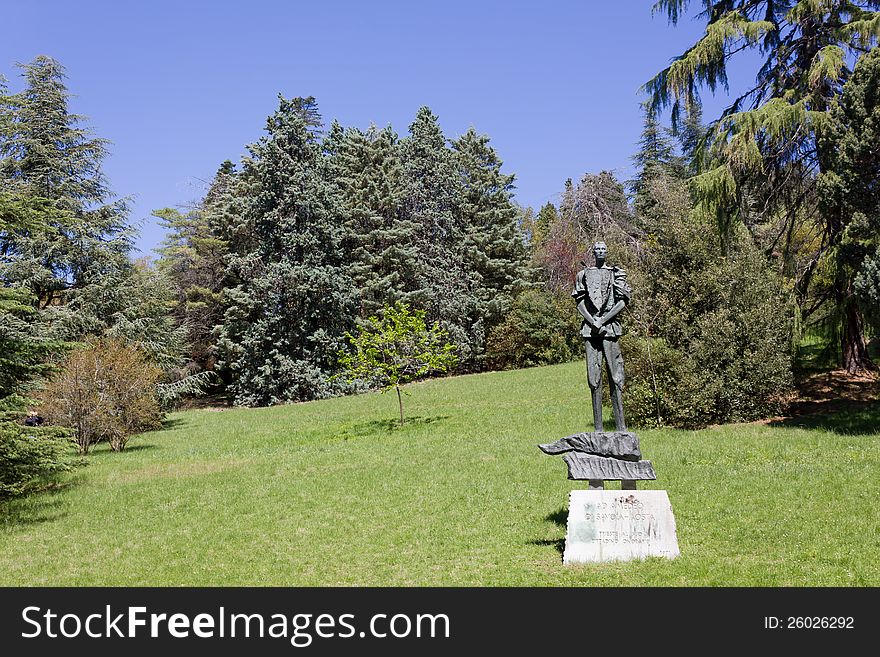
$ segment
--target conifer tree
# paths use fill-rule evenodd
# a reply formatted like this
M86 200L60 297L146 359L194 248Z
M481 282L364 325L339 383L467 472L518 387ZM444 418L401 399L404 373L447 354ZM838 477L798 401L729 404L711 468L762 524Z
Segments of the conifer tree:
M679 124L675 134L678 139L681 151L681 168L686 175L692 176L698 174L708 131L707 127L703 122L703 113L701 103L691 103L687 105L684 119Z
M850 62L857 61L876 44L880 28L880 3L876 0L703 0L706 34L645 85L653 108L670 107L675 125L682 107L699 102L700 88L728 87L727 68L730 60L743 51L755 50L763 59L753 87L734 100L714 124L707 143L706 164L690 185L703 209L714 217L724 244L734 235L734 223L739 221L750 227L781 217L782 224L772 231L790 241L797 222L808 216L821 230L821 245L795 281L805 318L809 313L804 304L812 279L827 255L841 243L847 229L839 211L824 211L817 217L810 211L817 206L813 192L816 176L830 169L834 154L823 146L821 134L829 119L828 114L851 72ZM852 373L870 366L866 353L858 347L864 340L859 304L845 302L841 307L842 365ZM659 0L654 9L665 12L673 24L679 22L690 4L689 0ZM794 179L799 187L795 209L789 193ZM836 289L835 298L846 301L851 291Z
M835 216L846 228L843 235L822 264L824 276L817 279L814 290L817 296L836 299L837 324L861 320L861 313L849 312L849 305L857 305L866 311L875 331L880 324L880 259L877 252L880 245L880 145L880 49L876 48L860 60L830 113L830 121L822 136L823 146L831 153L829 169L822 173L818 181L820 203L825 214ZM841 341L841 348L855 350L850 354L844 353L844 362L867 362L867 345L864 340ZM856 325L848 333L864 336L864 328Z
M540 210L537 215L533 232L532 245L533 249L542 243L546 238L550 228L558 219L558 212L553 203L547 202Z
M401 213L399 138L389 126L381 130L372 125L365 133L355 128L341 129L335 122L330 130L327 142L336 144L331 153L331 163L335 181L341 192L346 209L346 228L345 249L350 259L349 271L359 292L359 319L364 320L397 301L407 302L417 288L420 256L416 241L419 225Z
M225 260L229 246L212 224L212 219L225 201L229 179L235 169L229 160L221 165L205 197L198 206L185 214L171 208L154 211L153 215L160 219L167 232L162 245L158 250L160 257L157 265L173 286L176 299L171 311L177 326L185 327L189 346L189 371L213 370L217 358L214 330L221 322L223 313L222 291L225 285Z
M656 202L651 196L649 181L673 174L675 170L676 160L672 143L665 128L659 123L655 112L643 103L643 128L639 143L639 148L632 159L637 169L636 177L629 185L630 189L634 196L634 206L637 216L642 217L647 215Z
M0 136L0 190L24 198L45 198L45 229L36 232L25 229L9 230L2 236L4 260L0 274L6 285L25 287L33 293L40 308L49 308L69 339L98 330L112 310L101 303L108 279L131 267L126 257L131 248L133 232L126 220L127 209L124 200L113 201L100 168L108 148L105 140L92 137L87 129L81 126L83 118L69 113L64 68L54 60L40 55L32 63L22 66L26 85L23 91L7 99L6 135Z
M524 239L517 222L517 208L511 199L515 176L501 173L502 162L493 148L489 144L489 136L479 135L472 127L460 138L452 142L463 190L458 211L462 227L461 248L465 267L475 274L476 287L473 292L478 305L476 309L483 332L487 332L498 323L511 306L513 299L524 286L527 276L527 252Z
M323 397L335 392L330 378L346 331L355 325L357 292L347 270L347 257L342 251L344 210L336 188L327 182L326 164L316 132L314 99L279 99L279 109L267 119L267 135L249 147L250 156L244 159L228 211L239 225L226 228L233 233L250 237L230 244L229 272L239 283L226 291L228 303L220 336L220 348L235 379L230 388L238 405L262 405Z
M401 141L401 167L402 217L418 226L415 243L421 255L415 288L409 297L412 305L426 310L429 322L439 321L459 350L460 362L466 366L484 349L484 331L475 326L479 320L475 291L478 285L477 274L466 267L461 253L463 244L463 226L457 212L462 189L454 157L439 126L437 118L428 107L421 107L410 127L410 135Z

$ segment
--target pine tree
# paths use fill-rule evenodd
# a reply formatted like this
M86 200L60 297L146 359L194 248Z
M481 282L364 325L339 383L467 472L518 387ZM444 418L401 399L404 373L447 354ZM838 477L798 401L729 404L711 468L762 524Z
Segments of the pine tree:
M727 65L739 53L753 49L763 57L754 86L731 104L714 124L707 142L706 165L690 184L703 210L714 217L725 245L734 234L734 223L739 221L754 230L760 223L776 222L771 231L789 242L805 216L821 228L821 245L795 281L805 318L817 308L806 309L806 297L821 263L844 239L846 227L839 209L814 216L812 210L818 206L814 193L816 175L830 170L834 153L824 147L821 135L835 101L850 73L849 62L858 60L876 44L880 26L880 3L876 0L706 0L701 15L707 22L705 35L645 85L653 109L671 106L674 125L682 107L699 102L700 88L727 87ZM864 342L859 304L844 302L841 307L842 365L852 373L870 366L866 352L858 347ZM671 22L676 24L688 7L689 0L660 0L655 8L666 12ZM849 291L838 288L835 298L845 300ZM791 195L792 180L797 181L799 189Z
M680 124L675 132L678 139L681 151L681 167L686 175L692 176L700 173L702 157L705 147L705 142L708 132L707 126L703 124L703 113L701 103L689 103L686 108L685 118Z
M429 322L439 321L459 350L460 362L467 367L484 349L484 332L475 326L479 320L475 291L479 283L476 274L466 268L461 252L463 241L463 226L457 212L462 189L454 157L439 126L437 118L427 107L421 107L410 127L410 134L401 143L401 168L402 218L419 226L414 242L421 255L415 286L410 298L413 307L426 310Z
M31 402L29 398L36 381L53 370L53 360L64 352L69 346L54 338L43 313L34 308L35 300L29 289L7 286L7 281L0 281L0 361L0 500L27 492L57 473L69 469L71 465L67 457L68 443L63 431L56 429L26 429L17 422ZM43 199L17 197L7 192L0 192L0 244L4 244L6 234L24 231L37 233L46 228L47 220L43 213L49 204ZM4 252L1 262L6 260Z
M386 305L409 301L416 290L421 257L416 242L419 225L401 214L400 163L398 137L389 126L380 130L373 126L365 133L355 128L342 129L333 123L327 142L337 143L331 155L331 164L346 207L346 229L345 250L350 260L349 271L360 294L359 319L364 320L381 311Z
M49 308L70 339L101 329L110 309L102 306L100 292L109 277L118 275L130 267L127 258L134 233L126 221L125 201L112 201L100 167L107 148L106 140L91 137L89 131L81 126L83 118L68 112L69 94L64 84L64 68L53 59L41 56L21 68L27 85L22 92L11 97L11 114L7 111L7 133L0 142L0 191L22 198L46 199L46 229L34 232L22 228L5 232L1 246L4 258L0 275L7 285L26 287L33 293L40 308Z
M213 370L217 357L214 330L221 322L224 311L222 293L225 283L225 261L229 246L212 224L211 220L226 200L227 189L235 168L228 160L221 166L201 203L185 214L171 208L154 211L153 215L160 219L166 230L166 237L158 251L161 256L156 265L172 284L176 298L172 312L176 325L186 329L189 348L187 372Z
M655 112L643 103L643 129L639 143L639 149L632 159L637 169L636 178L628 184L634 196L634 206L637 216L646 217L657 202L651 197L650 182L668 175L676 175L676 161L673 145L664 127L660 125Z
M547 202L539 211L536 219L533 242L537 245L545 240L550 228L558 219L558 212L553 203Z
M220 348L235 379L230 388L238 405L261 405L323 397L335 392L330 378L346 331L355 325L357 292L346 268L346 258L342 250L344 210L336 188L327 182L329 175L315 128L314 99L280 99L278 110L267 121L267 135L249 147L250 156L244 160L236 181L229 212L237 218L238 225L227 227L231 233L248 237L231 244L229 272L240 283L226 290L228 305L220 335Z
M501 173L502 162L489 143L489 136L478 135L472 127L460 138L452 142L463 190L458 211L462 228L461 249L464 259L464 266L475 274L476 286L473 293L478 303L476 310L482 331L486 333L499 322L511 307L513 299L524 286L528 274L525 241L517 222L517 208L511 199L515 176Z

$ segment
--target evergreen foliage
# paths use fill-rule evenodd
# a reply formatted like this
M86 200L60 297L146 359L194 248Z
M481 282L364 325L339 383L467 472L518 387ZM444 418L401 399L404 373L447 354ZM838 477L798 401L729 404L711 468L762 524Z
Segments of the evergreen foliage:
M6 134L0 135L0 192L30 199L42 198L44 223L40 231L31 231L21 226L3 233L1 276L6 285L24 287L32 291L40 308L50 307L66 329L66 338L73 338L93 330L108 313L101 303L100 289L105 280L126 268L133 232L126 223L125 201L112 201L100 168L107 148L106 140L92 137L81 125L83 118L68 112L69 94L64 84L64 68L53 59L41 56L22 67L26 85L22 92L9 97Z
M784 407L792 384L791 363L794 308L791 290L741 230L725 252L709 218L692 209L684 181L671 177L653 180L651 194L657 201L640 257L627 272L637 294L627 312L627 334L622 341L626 357L628 414L637 425L669 424L685 428L717 423L752 420L779 412Z
M269 135L252 146L238 173L225 163L201 206L186 213L167 209L156 212L170 230L158 267L170 279L178 296L173 312L178 326L187 325L192 346L192 371L213 367L225 378L237 404L255 405L321 397L343 391L332 375L339 336L396 301L425 308L430 321L439 321L459 348L459 367L470 370L482 368L487 331L501 321L529 275L528 253L519 222L519 210L512 200L513 176L501 172L502 162L485 137L472 130L450 144L429 108L421 108L403 140L390 127L361 130L333 122L324 134L314 98L282 100L280 109L267 121ZM216 349L218 363L210 361Z
M36 428L24 427L9 421L0 421L0 500L6 499L42 489L53 482L58 474L69 470L77 463L68 457L69 447L69 439L64 431L56 428Z
M5 412L22 407L31 382L52 370L52 358L64 349L64 344L50 337L48 329L42 322L39 314L32 305L33 298L27 289L0 288L0 422Z
M158 250L160 257L156 265L172 286L175 297L171 314L177 327L185 327L188 347L187 362L181 370L189 374L214 370L217 359L215 328L221 324L224 309L222 292L226 282L226 258L230 249L216 222L222 219L223 207L227 202L235 168L228 160L222 164L200 206L184 214L170 207L155 211L153 215L160 219L167 232L164 242Z
M850 62L857 61L876 44L880 29L880 3L875 0L706 0L701 16L708 23L703 37L644 86L654 108L672 106L673 124L677 124L681 107L698 103L700 87L727 87L727 65L738 52L756 49L764 58L753 87L735 100L712 126L699 170L690 185L704 212L714 217L725 246L737 222L747 225L759 245L767 237L769 252L783 242L785 257L796 258L797 236L815 225L819 238L804 267L786 265L794 275L803 317L807 318L823 305L807 303L813 277L822 269L821 264L844 238L846 227L840 220L840 211L827 205L816 214L815 177L832 169L834 155L821 135L831 119L829 114L851 73ZM835 312L843 345L842 365L852 372L869 367L858 304L850 303L850 290L838 286L832 303L841 302ZM676 24L690 4L688 0L661 0L654 6Z
M227 306L219 339L221 353L234 378L230 388L238 405L262 405L324 397L336 391L331 377L345 332L351 328L357 315L357 290L346 268L346 257L342 250L344 216L337 188L326 181L324 156L315 129L314 99L279 99L279 108L267 121L267 135L249 147L250 155L243 161L241 172L236 175L231 210L232 225L226 227L237 238L230 242L228 273L238 284L225 290Z
M580 334L580 319L571 302L570 294L555 294L546 290L527 289L518 296L502 322L490 331L487 343L487 362L492 369L512 369L567 362L581 357L584 348Z
M474 275L477 320L471 330L485 333L500 322L503 315L510 309L513 299L525 284L528 274L525 240L517 222L518 211L511 198L515 177L501 172L502 162L490 144L488 136L479 134L472 128L452 143L462 185L462 193L458 210L462 227L462 233L458 247L462 254L465 268Z
M428 107L421 107L410 127L409 134L401 143L401 197L403 217L417 226L415 245L420 255L415 283L416 288L410 298L413 305L426 309L429 321L439 321L460 350L459 356L461 363L469 363L484 350L484 329L481 325L475 291L479 283L476 272L467 269L462 253L464 227L458 208L463 189L456 162L435 116Z
M814 295L837 296L835 326L846 322L860 319L861 314L851 312L848 306L857 304L868 311L867 315L875 330L880 326L880 280L877 250L880 239L880 153L877 146L880 141L880 49L875 48L861 59L844 88L839 100L831 110L828 125L822 136L823 146L831 155L829 169L820 175L818 183L823 213L836 217L845 227L839 241L829 251L815 280ZM843 356L845 361L856 362L867 359L865 340L842 342L842 349L855 349L858 353ZM856 327L853 333L862 336L861 327Z
M649 187L648 181L664 175L679 174L675 165L679 163L674 153L674 146L668 130L659 123L655 111L643 103L643 129L638 146L638 150L632 159L636 169L636 177L629 185L634 198L633 206L637 216L642 216L650 211L654 203L648 192Z
M400 213L400 179L401 169L398 137L389 126L381 130L372 125L366 133L356 128L344 129L334 121L325 143L325 150L330 154L331 178L340 189L346 213L344 248L349 262L348 271L360 295L359 319L363 320L381 310L386 303L410 299L417 286L420 256L416 243L419 225Z
M529 236L529 244L533 255L538 248L543 244L547 237L551 226L555 224L558 219L558 215L556 207L551 202L547 202L542 206L534 220L534 223L528 226Z

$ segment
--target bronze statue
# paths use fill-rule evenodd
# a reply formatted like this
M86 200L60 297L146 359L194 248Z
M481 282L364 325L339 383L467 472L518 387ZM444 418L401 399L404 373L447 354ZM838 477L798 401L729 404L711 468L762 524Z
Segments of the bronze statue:
M603 432L602 403L602 389L603 359L608 373L613 413L617 431L626 431L623 409L622 392L624 385L624 365L619 343L622 330L618 315L630 301L632 291L627 282L625 271L617 267L610 267L606 264L607 248L605 242L599 241L594 244L595 267L586 267L578 273L572 294L579 313L583 317L581 335L585 338L587 377L591 393L595 431Z

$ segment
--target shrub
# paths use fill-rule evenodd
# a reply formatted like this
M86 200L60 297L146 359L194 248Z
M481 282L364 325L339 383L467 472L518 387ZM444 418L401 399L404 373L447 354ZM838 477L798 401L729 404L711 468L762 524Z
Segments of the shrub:
M749 421L780 412L792 387L791 365L794 306L791 291L747 235L732 235L725 253L712 226L695 214L671 211L655 224L639 268L633 270L634 308L628 308L630 335L623 340L627 374L626 404L629 419L636 425L668 424L688 428L728 422Z
M113 451L123 451L130 435L158 427L162 414L158 403L156 389L161 372L140 350L115 339L89 340L84 347L70 354L59 372L41 393L41 412L51 423L73 429L75 442L81 454L86 454L94 444L106 439Z
M70 441L65 431L55 428L26 428L9 421L0 421L0 500L34 491L51 482L58 473L70 470L75 463L68 457Z
M491 369L511 369L567 362L582 356L584 347L580 332L580 317L570 296L533 289L522 292L515 300L511 309L502 322L490 332L487 343L487 363Z

